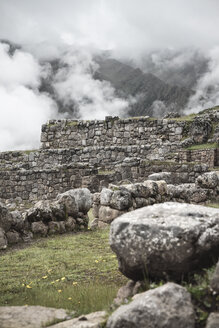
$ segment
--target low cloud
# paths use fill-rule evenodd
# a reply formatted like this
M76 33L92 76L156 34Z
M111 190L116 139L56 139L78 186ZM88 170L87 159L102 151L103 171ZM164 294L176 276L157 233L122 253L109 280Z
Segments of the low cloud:
M129 104L128 100L122 99L116 96L114 88L110 84L109 82L98 80L94 78L94 73L98 68L98 64L93 60L93 56L88 49L76 49L71 47L62 57L61 61L62 65L55 77L53 85L59 98L65 105L74 104L78 111L78 116L82 119L103 119L107 116L123 116L125 110L128 108Z
M40 77L45 74L42 68L32 56L19 50L15 51L13 56L8 53L9 47L4 44L0 44L0 72L1 70L0 80L0 151L9 150L37 148L39 146L40 134L40 129L42 124L56 113L58 112L55 104L47 95L40 94L37 89L40 83Z

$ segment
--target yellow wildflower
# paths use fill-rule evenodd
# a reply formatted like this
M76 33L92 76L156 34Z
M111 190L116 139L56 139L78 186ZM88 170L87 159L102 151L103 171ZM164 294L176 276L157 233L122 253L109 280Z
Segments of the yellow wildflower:
M63 291L60 289L59 288L58 293L61 293Z
M69 296L68 300L72 300L71 296L70 298Z
M48 269L48 273L50 273L52 270L53 269Z
M67 278L64 277L62 277L61 280L63 281Z
M47 279L49 277L46 275L41 278L43 279Z
M54 281L58 282L61 281L59 280L61 279L58 279Z
M77 285L79 283L77 282L73 282L72 285Z
M26 285L26 288L31 289L32 287L30 285Z
M96 260L95 259L95 263L98 263L100 261Z
M52 281L51 284L54 284L55 282L56 281Z

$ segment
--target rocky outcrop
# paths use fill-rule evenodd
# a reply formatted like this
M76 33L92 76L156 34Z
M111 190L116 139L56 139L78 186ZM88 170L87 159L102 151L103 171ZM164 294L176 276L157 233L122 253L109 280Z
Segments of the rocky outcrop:
M35 328L44 327L55 320L66 320L69 316L66 310L62 309L47 308L40 306L13 306L9 307L0 307L0 328Z
M39 201L32 207L22 214L18 211L9 212L9 211L4 205L0 204L0 249L6 249L8 244L15 244L21 241L28 242L35 236L45 237L48 235L65 233L66 232L77 231L86 229L88 225L88 217L87 213L92 205L92 196L89 190L85 188L79 189L70 190L62 194L59 194L56 199L52 201L46 200Z
M209 317L208 318L206 328L218 328L219 326L219 313L211 313Z
M197 269L208 265L213 261L214 253L218 255L219 243L218 232L219 234L219 213L217 209L207 208L203 206L174 203L165 203L146 207L125 214L113 221L111 225L110 238L110 244L112 249L116 254L118 258L120 271L129 278L136 281L142 279L148 275L154 279L167 278L178 280L184 275Z
M130 304L119 307L110 317L107 322L107 328L122 328L120 327L133 328L155 327L158 328L194 328L195 322L195 317L190 295L185 288L173 283L169 283L161 287L136 295Z
M109 185L109 188L103 188L100 194L95 194L94 199L94 203L93 207L94 211L94 215L98 220L98 225L100 226L104 223L110 223L117 217L125 213L134 209L159 202L163 201L167 191L167 186L165 181L152 181L148 180L141 183L130 184L120 185Z
M217 188L219 191L219 172L207 172L203 174L197 177L199 178L196 179L196 183L199 187L209 189L213 189Z
M81 315L80 317L69 320L50 326L50 328L96 328L102 328L104 323L105 323L107 314L105 311L100 311L92 313L85 315Z

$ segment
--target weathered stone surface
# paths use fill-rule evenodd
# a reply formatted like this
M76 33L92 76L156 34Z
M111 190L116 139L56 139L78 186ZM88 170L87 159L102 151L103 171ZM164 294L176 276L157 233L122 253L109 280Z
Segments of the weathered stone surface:
M120 271L128 277L136 281L144 278L145 274L155 278L165 278L180 279L182 275L195 270L211 263L214 254L218 255L219 243L219 212L217 209L209 208L203 206L175 203L171 203L158 204L142 208L132 212L127 213L116 219L111 223L110 240L110 244L112 249L116 254L118 258Z
M196 184L202 188L212 189L218 187L219 187L219 174L216 172L207 172L199 176L198 177L196 180Z
M33 238L33 233L30 231L23 231L22 234L22 240L27 243L31 241Z
M138 293L143 284L144 283L138 282L140 281L136 282L131 280L129 280L125 286L123 286L118 290L117 295L112 304L117 306L122 304L123 303L128 303L128 299Z
M206 326L206 328L218 328L219 326L219 313L211 313L208 318Z
M179 185L168 185L167 188L167 192L171 199L175 200L178 199L188 203L202 203L210 199L211 190L207 189L198 188L195 184L183 184Z
M70 217L69 216L65 223L66 232L67 231L74 231L76 227L76 220L74 218Z
M20 234L16 231L8 231L6 234L7 239L9 244L16 244L20 242L21 240Z
M57 202L54 203L60 204L64 206L65 212L66 213L65 217L65 219L67 215L71 216L75 218L78 216L79 208L78 202L77 201L70 191L63 194L59 194L57 197Z
M63 320L68 319L68 314L64 309L60 309L48 308L40 306L10 306L6 307L0 307L0 327L3 328L39 328L46 324L56 319Z
M125 185L124 186L127 190L131 192L132 197L137 198L147 198L151 195L150 190L147 186L142 183L137 183L133 184Z
M90 229L92 230L96 230L98 227L98 218L94 218L90 225Z
M211 120L200 116L201 117L196 117L192 122L190 126L190 137L191 135L195 143L205 143L208 139L212 130L212 127Z
M190 296L186 289L174 283L169 283L158 288L136 295L130 304L119 307L110 317L107 322L107 328L119 328L123 327L128 328L145 328L149 327L164 328L194 328L195 322L195 316Z
M130 206L131 208L132 204L131 193L128 191L124 189L120 189L122 190L117 190L113 192L110 202L110 206L115 209L120 211L127 210Z
M108 224L102 221L98 220L98 228L103 229L107 228L108 226Z
M0 228L2 228L5 232L9 231L11 227L12 219L11 215L7 208L1 203L0 204Z
M158 185L155 181L149 180L147 180L143 182L144 186L147 186L145 187L149 188L150 194L149 193L150 197L155 197L156 197L156 196L158 193Z
M37 222L33 222L31 225L31 229L33 233L34 234L45 237L47 235L48 231L48 226L46 225L41 221Z
M91 313L87 315L83 315L77 318L71 319L73 320L68 320L64 322L59 323L55 325L50 326L50 328L95 328L101 328L106 320L106 312L102 311L97 312Z
M80 212L87 213L90 209L92 206L92 195L88 188L80 188L76 189L72 189L62 194L57 195L57 199L59 199L65 195L69 195L75 198L75 200L78 206L78 211ZM70 215L72 214L70 213L69 213Z
M14 211L12 212L11 213L12 218L11 227L14 229L19 232L23 230L24 230L25 227L28 226L27 220L25 220L22 216L21 212L17 211Z
M215 291L218 295L219 293L219 262L218 262L213 276L210 282L210 286L214 292Z
M48 234L50 234L51 235L60 233L60 223L56 221L52 221L48 223Z
M1 228L0 229L0 250L6 249L8 244L4 230Z
M173 182L172 173L170 172L160 172L158 173L154 173L148 176L148 178L149 180L158 181L162 180L169 184Z
M111 199L113 194L113 191L109 189L105 188L103 188L100 194L100 204L105 206L109 206L110 204Z
M104 222L109 223L111 223L114 219L123 214L125 213L116 209L114 209L108 206L100 206L99 213L99 219Z

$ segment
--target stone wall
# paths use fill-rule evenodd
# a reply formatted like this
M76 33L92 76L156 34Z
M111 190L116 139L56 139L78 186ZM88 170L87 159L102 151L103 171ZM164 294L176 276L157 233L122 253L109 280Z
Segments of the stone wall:
M215 166L219 166L219 148L217 149L209 149L191 150L187 150L179 151L178 156L179 162L188 162L205 163L211 168L213 168Z
M177 146L182 138L183 130L187 123L183 121L178 122L173 120L164 119L162 120L154 119L147 117L139 117L137 118L123 119L113 118L109 118L104 121L72 121L70 120L50 121L42 127L41 141L43 149L75 148L79 147L108 146L130 146L132 145L143 146L147 145L151 150L169 147L169 150L177 149Z
M218 151L212 149L208 150L194 151L183 150L183 144L186 136L191 143L191 133L198 133L198 141L200 137L200 131L204 131L206 136L211 138L215 143L216 134L212 134L211 122L207 119L208 124L206 129L206 118L197 120L198 130L194 122L183 120L165 119L161 120L144 117L125 119L112 118L108 117L105 121L73 121L69 120L51 121L47 124L43 125L41 138L43 147L39 150L6 152L0 153L0 199L13 199L19 197L23 200L35 200L45 198L52 199L59 193L74 188L87 187L93 192L98 192L103 186L107 187L109 183L118 182L122 180L127 180L131 182L144 181L151 173L162 172L171 172L174 183L192 183L199 174L206 172L208 168L218 164ZM210 121L218 122L218 112Z
M4 170L0 169L0 198L5 199L14 199L18 197L24 200L52 199L56 197L58 193L66 191L73 188L78 188L85 187L94 192L100 191L103 187L107 187L109 183L118 182L124 180L128 180L131 182L144 181L151 173L158 172L172 172L172 178L175 183L193 182L198 175L208 170L207 165L201 164L188 163L181 164L172 162L150 161L146 161L135 158L128 158L121 163L115 165L108 163L108 165L98 169L91 165L81 163L76 163L65 165L61 165L45 169L38 169L37 167L29 169L19 168L21 167Z

